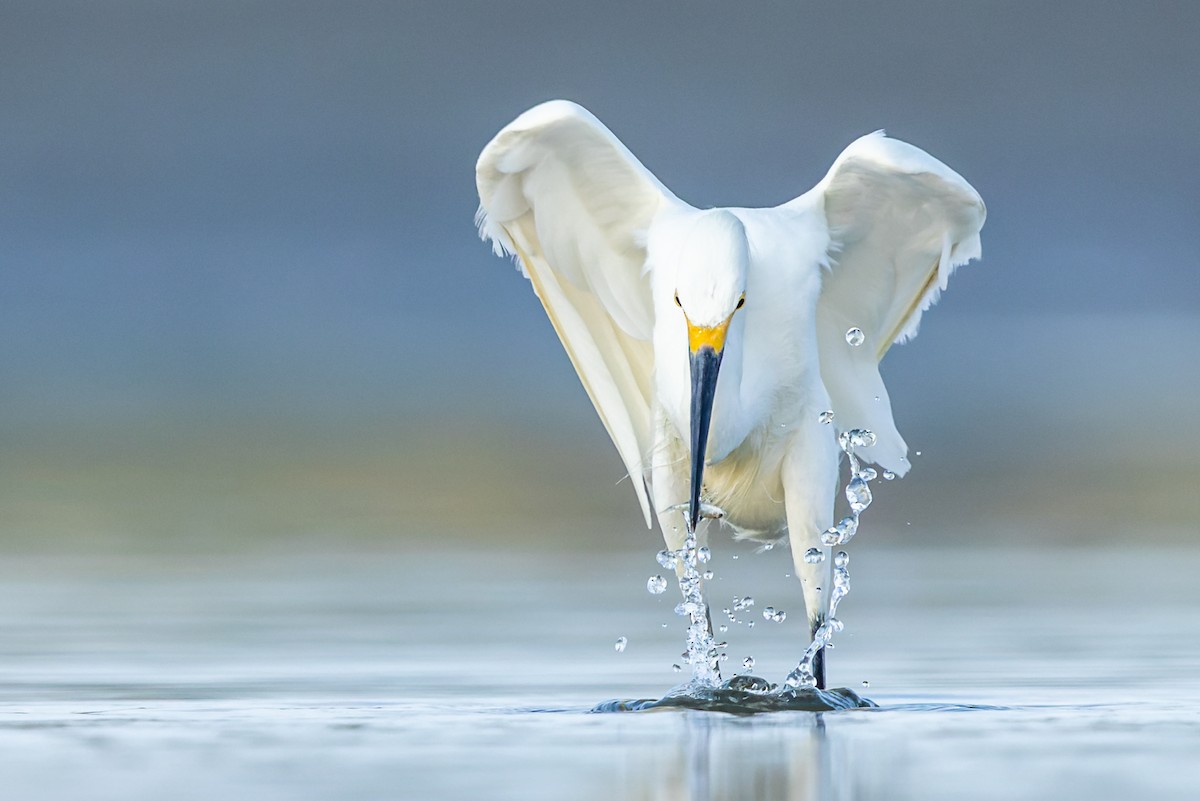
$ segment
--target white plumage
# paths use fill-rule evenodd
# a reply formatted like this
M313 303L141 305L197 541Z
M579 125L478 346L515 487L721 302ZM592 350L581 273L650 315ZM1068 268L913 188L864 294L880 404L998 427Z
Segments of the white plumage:
M906 445L896 427L878 364L890 345L915 335L922 313L937 300L955 267L979 256L985 206L973 187L945 165L913 146L873 132L849 145L817 187L774 208L697 210L670 193L590 112L568 101L548 101L520 115L485 146L477 165L480 234L500 253L513 254L532 283L628 470L648 523L656 513L668 544L676 549L683 540L683 521L673 509L689 501L691 409L695 400L697 343L712 333L718 369L703 469L703 500L722 509L725 521L741 534L770 540L788 534L811 623L821 620L828 605L819 588L827 582L829 560L813 565L800 558L832 521L837 483L837 432L861 427L876 432L877 444L860 455L901 476L907 471ZM860 327L866 340L858 348L847 344L845 333ZM827 408L836 414L833 426L818 420Z

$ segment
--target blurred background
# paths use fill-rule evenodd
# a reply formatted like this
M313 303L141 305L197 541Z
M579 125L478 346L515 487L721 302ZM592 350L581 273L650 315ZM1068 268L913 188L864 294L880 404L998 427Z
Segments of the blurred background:
M551 97L574 98L597 114L665 184L694 205L775 205L811 187L850 140L879 128L930 151L974 183L989 205L983 261L961 269L915 341L890 352L884 370L915 468L904 481L879 486L869 536L892 545L971 542L1001 537L1034 542L1194 541L1200 516L1200 430L1196 417L1200 344L1200 89L1200 4L1067 2L768 3L376 2L89 2L7 0L0 12L0 547L9 553L423 547L476 543L651 548L619 461L526 281L475 237L473 163L487 139L522 110Z

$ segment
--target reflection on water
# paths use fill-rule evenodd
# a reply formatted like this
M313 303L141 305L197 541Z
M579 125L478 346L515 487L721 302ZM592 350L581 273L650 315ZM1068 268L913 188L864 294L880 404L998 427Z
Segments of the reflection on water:
M786 728L768 725L765 734L709 716L694 718L668 747L657 749L638 764L626 786L629 798L641 801L673 801L677 799L779 799L783 801L809 801L817 799L861 797L861 788L837 785L830 773L832 762L829 740L822 715L812 715L791 721Z
M616 714L590 712L604 698L660 697L681 678L669 668L679 657L681 625L673 613L676 598L645 593L645 565L655 549L642 554L387 553L341 556L76 560L0 558L0 784L15 796L128 798L698 799L1194 798L1200 783L1200 620L1195 614L1200 555L1185 550L1133 556L1125 551L891 551L863 546L856 550L856 590L842 614L853 621L831 655L831 682L856 687L867 678L879 709L734 715L675 708ZM794 601L786 554L732 557L725 545L714 553L721 597L754 592L762 604ZM779 681L808 641L804 626L789 619L778 626L730 629L730 651L755 655L755 672ZM1154 563L1156 590L1128 603L1132 567Z

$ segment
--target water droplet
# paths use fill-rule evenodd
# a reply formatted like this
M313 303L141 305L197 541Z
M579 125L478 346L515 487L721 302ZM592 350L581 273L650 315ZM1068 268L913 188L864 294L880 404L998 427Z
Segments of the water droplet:
M856 535L858 524L857 516L848 516L841 519L836 527L838 533L840 538L839 542L832 544L842 544L847 543Z
M768 606L763 611L763 615L764 619L769 620L773 618L775 611L774 607Z
M807 550L803 557L804 561L809 564L815 564L823 562L825 558L824 552L820 549L814 547Z
M621 636L616 641L614 645L615 651L619 653L625 650L628 642L627 637Z
M915 454L917 456L921 456L922 454L922 452L920 451L916 451Z
M730 557L734 560L738 560L739 559L739 555L735 554Z
M672 570L676 568L677 560L675 553L672 551L663 549L659 551L656 557L659 565L666 569Z
M852 511L857 514L862 512L871 504L873 497L867 481L856 475L848 484L845 489L845 495L850 505Z
M751 620L747 622L747 627L752 629L755 625L755 621Z
M828 425L833 422L835 416L833 410L827 410L820 413L818 417L819 422L824 425Z
M836 568L841 568L843 569L847 567L849 560L849 554L845 551L838 551L834 558L834 564Z
M836 527L832 527L825 530L821 535L822 544L831 547L842 543L841 534Z
M891 481L896 478L896 474L889 470L883 470L882 477L887 481Z
M864 688L869 688L871 683L867 680L863 680L860 685Z
M850 432L850 443L856 447L870 447L877 443L877 437L875 433L868 429L855 429Z
M743 669L747 670L751 670L754 668L755 662L754 658L751 656L747 656L743 661L742 665Z
M711 557L711 552L708 546L703 546L698 549L697 554L697 558L700 563L706 563L710 561Z
M668 628L668 624L667 623L663 623L659 625L661 625L661 628L665 628L664 629Z
M718 632L721 633L726 633L728 630L729 626L726 624L721 624L718 628Z
M710 570L706 570L702 575L703 579L708 580L712 580L714 577L714 572Z
M852 327L846 331L845 338L848 344L854 347L862 345L865 340L865 336L862 330L857 327Z
M687 616L700 611L701 607L696 602L681 602L676 606L674 611L676 615L683 616Z
M677 673L681 672L682 668L679 664L673 664L672 667L673 671Z
M755 600L750 596L746 596L742 598L735 597L733 601L733 611L741 611L754 606Z
M656 575L649 578L646 585L648 592L654 595L659 595L663 593L667 586L667 580L660 575Z
M784 622L786 619L786 612L782 610L777 610L775 614L772 617L773 622L780 623Z
M858 470L857 476L868 482L877 479L877 473L874 468L868 466Z

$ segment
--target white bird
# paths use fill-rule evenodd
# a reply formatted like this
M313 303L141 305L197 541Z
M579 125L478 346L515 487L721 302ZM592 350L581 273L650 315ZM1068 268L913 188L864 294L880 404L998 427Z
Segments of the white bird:
M770 541L788 537L811 631L829 614L830 558L812 564L802 557L809 548L829 552L819 536L833 521L840 454L836 435L855 428L874 431L877 443L859 456L901 476L908 470L907 446L897 430L878 364L891 345L915 336L922 315L936 300L956 267L980 256L985 207L978 193L960 176L922 150L877 132L861 137L844 150L821 182L795 199L774 208L695 208L675 196L593 115L575 103L557 100L537 105L503 128L482 151L476 166L479 232L499 254L514 255L542 303L629 473L649 527L656 516L668 547L677 551L702 517L719 517L740 536ZM862 329L863 344L850 345L846 335L850 328ZM824 686L823 659L816 666L816 684ZM822 413L832 410L834 425L823 423ZM679 509L687 511L680 531Z

